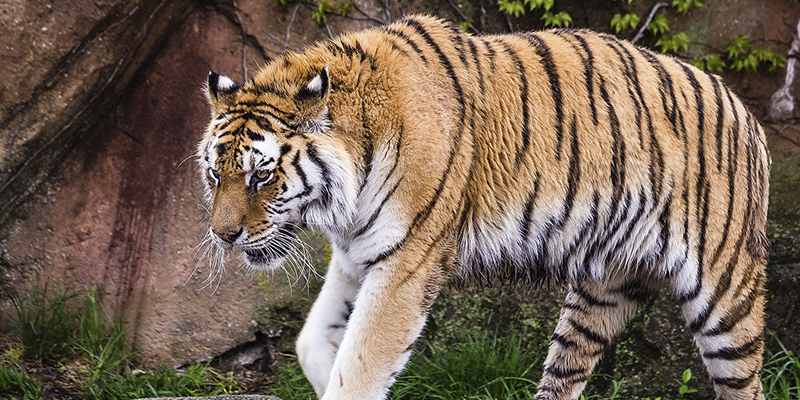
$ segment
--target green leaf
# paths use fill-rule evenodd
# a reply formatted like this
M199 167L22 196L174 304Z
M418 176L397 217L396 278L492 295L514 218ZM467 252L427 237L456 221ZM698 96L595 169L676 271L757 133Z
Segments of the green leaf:
M343 2L339 3L337 9L339 13L343 16L346 16L348 11L357 4L354 3L356 2L351 0L352 1Z
M636 27L640 21L640 19L638 15L634 13L630 13L623 15L619 14L615 14L612 19L611 24L611 28L615 30L615 33L619 34L622 31L627 29Z
M656 46L660 47L660 51L663 53L674 53L680 50L687 51L690 43L688 36L683 32L670 36L668 35L663 36L656 42Z
M679 12L685 15L688 11L694 8L700 7L704 7L705 5L702 0L673 0L672 6Z
M554 3L554 0L525 0L525 5L527 5L531 11L541 8L545 10L545 11L549 11L552 7Z
M542 16L541 20L545 21L544 23L545 27L569 27L573 22L572 18L565 12L561 12L554 14L548 11Z
M654 35L662 34L670 30L669 23L668 19L662 15L657 15L650 23L647 27L647 31Z
M472 27L474 22L472 18L469 18L466 20L458 23L458 27L463 31L467 31Z
M688 383L690 379L691 381L692 375L691 369L687 369L683 372L682 377L683 383Z
M499 4L500 8L500 11L508 15L512 15L518 17L525 14L525 10L524 6L521 1L517 0L512 1L506 0L500 0Z
M317 9L312 13L312 17L318 24L322 24L323 22L327 20L328 15L335 10L333 3L329 0L322 0L318 5Z
M751 45L749 36L745 35L738 35L732 40L727 44L723 51L727 54L728 59L733 59L737 58L748 51Z

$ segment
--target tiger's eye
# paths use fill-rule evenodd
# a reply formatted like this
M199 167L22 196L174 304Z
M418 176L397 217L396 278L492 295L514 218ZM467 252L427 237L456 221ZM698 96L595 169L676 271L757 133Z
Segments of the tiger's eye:
M256 176L259 180L263 180L267 178L269 174L266 170L259 170L256 172Z

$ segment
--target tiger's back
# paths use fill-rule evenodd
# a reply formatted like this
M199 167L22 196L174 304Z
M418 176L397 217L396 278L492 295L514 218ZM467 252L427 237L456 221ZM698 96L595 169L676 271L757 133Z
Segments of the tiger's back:
M295 175L316 199L299 206L305 223L322 226L330 235L335 253L324 286L298 342L299 360L318 394L326 399L383 397L407 358L439 287L450 278L473 282L546 280L569 283L569 290L549 352L537 399L577 398L602 352L652 290L665 284L675 292L721 399L756 398L762 394L759 377L763 342L763 297L769 158L763 130L741 102L716 77L674 59L652 53L615 38L579 29L475 37L434 18L413 16L383 28L349 34L269 64L239 96L239 103L258 104L259 94L284 92L280 101L260 100L284 114L294 92L294 112L302 114L307 91L325 105L314 121L279 123L290 132L274 134L282 144L277 163L288 183ZM276 192L278 200L293 189L285 184ZM279 222L281 217L268 211L264 218Z

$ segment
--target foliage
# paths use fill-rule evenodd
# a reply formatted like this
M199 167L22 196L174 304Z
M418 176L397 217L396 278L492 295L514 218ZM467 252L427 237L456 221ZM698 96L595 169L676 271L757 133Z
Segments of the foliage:
M700 69L709 71L717 73L721 72L728 66L723 59L718 55L714 54L709 56L703 57L696 57L689 62L696 67Z
M624 15L620 14L615 14L610 23L612 29L618 34L622 31L626 30L630 28L636 28L641 20L638 15L634 13L629 13Z
M285 355L285 366L274 375L275 379L273 383L267 390L267 394L274 395L284 400L312 400L316 399L316 394L304 375L296 357L292 355Z
M535 392L536 386L533 370L539 367L542 354L534 352L524 345L521 337L516 335L506 338L483 332L476 333L469 332L461 334L455 341L456 345L441 349L435 349L429 345L416 355L392 388L392 399L530 399Z
M655 16L651 22L647 25L646 30L651 34L655 36L664 34L670 30L669 23L668 19L664 15L660 15L660 14Z
M551 11L545 12L541 19L546 22L544 22L545 27L567 27L571 26L573 22L571 17L565 12L561 12L554 14Z
M656 43L662 53L674 53L680 51L687 51L690 44L690 40L687 34L683 32L680 32L674 35L665 35L660 38Z
M0 362L0 398L4 395L19 396L23 399L43 399L40 381L29 374L18 362L12 361L10 366Z
M328 0L323 0L318 3L317 9L312 13L312 18L319 24L321 24L328 19L328 14L332 13L336 8L332 2Z
M230 376L222 375L212 370L207 363L195 365L182 372L164 366L153 372L134 373L133 352L122 324L118 321L111 321L104 313L102 298L97 289L77 291L48 290L47 286L42 290L33 290L25 300L7 290L16 310L14 336L8 339L17 344L0 356L0 395L8 394L27 399L42 398L43 389L38 377L26 371L25 365L36 365L36 372L55 371L64 376L65 382L77 388L79 397L86 399L127 399L156 396L186 396L237 393L242 389Z
M796 399L800 399L800 357L795 353L787 349L777 338L773 338L773 342L780 350L776 352L772 351L770 347L767 347L764 366L762 373L762 382L766 399L785 400Z
M684 395L693 393L697 392L697 389L691 388L688 384L692 377L691 369L686 369L682 374L681 380L676 380L679 385L679 396L678 400L685 400Z

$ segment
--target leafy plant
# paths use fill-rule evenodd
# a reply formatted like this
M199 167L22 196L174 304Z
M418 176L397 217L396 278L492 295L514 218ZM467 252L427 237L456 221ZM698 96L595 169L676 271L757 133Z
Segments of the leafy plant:
M668 19L664 16L659 14L660 15L656 15L646 28L647 31L653 35L661 35L670 30L669 23Z
M685 15L689 11L694 8L701 7L705 6L702 0L673 0L672 6L679 12Z
M18 362L11 362L9 366L0 362L0 398L4 395L20 396L26 400L35 400L42 399L42 390L40 382L29 374Z
M333 12L336 8L333 3L329 0L323 0L318 3L317 9L313 10L312 17L318 24L321 24L328 19L328 14Z
M638 15L634 13L628 13L624 15L620 14L615 14L612 19L610 24L612 29L618 34L621 32L630 28L635 28L639 25L640 19Z
M473 26L474 22L472 18L468 18L467 20L462 21L458 23L458 27L463 31L467 31Z
M565 12L561 12L554 14L549 11L544 13L541 19L545 21L544 23L545 27L567 27L571 26L573 22L571 16Z
M656 42L656 46L660 47L660 51L663 53L677 52L681 50L687 51L690 43L690 38L683 32L681 32L671 36L669 35L664 35Z
M686 369L682 374L681 380L676 380L679 384L679 396L678 400L685 400L683 396L687 394L693 393L697 392L697 389L692 388L689 386L689 382L692 378L692 374L691 369Z
M696 57L689 62L696 67L705 70L718 73L723 71L727 66L724 60L720 56L715 54L704 57Z
M339 13L343 16L346 16L350 9L354 7L356 5L354 1L350 0L352 1L342 2L337 5L337 9Z
M506 14L511 15L518 17L525 14L525 8L522 2L518 0L511 1L509 0L500 0L499 3L500 11Z

